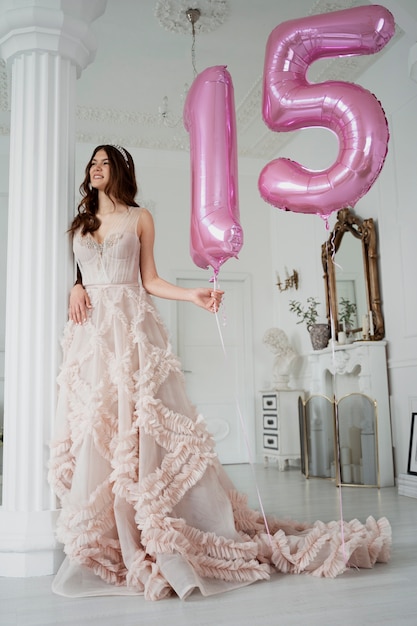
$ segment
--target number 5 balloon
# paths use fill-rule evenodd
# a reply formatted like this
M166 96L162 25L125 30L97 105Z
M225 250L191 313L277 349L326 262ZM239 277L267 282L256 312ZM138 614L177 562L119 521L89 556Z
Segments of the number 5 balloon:
M278 208L303 213L315 213L325 217L345 206L353 206L371 187L379 174L385 160L389 135L387 122L381 106L373 94L357 85L340 81L328 81L318 84L310 84L305 78L309 65L319 58L336 56L369 54L381 50L394 34L395 26L392 14L382 6L370 5L283 22L273 30L267 42L263 81L263 118L268 127L275 131L289 131L309 127L324 127L333 131L339 139L339 153L334 164L322 171L314 171L288 159L279 158L267 164L259 176L259 190L265 200Z
M235 110L232 79L225 66L214 66L206 69L196 77L187 95L184 107L184 125L190 136L190 149L192 192L191 237L190 243L191 255L196 265L203 268L213 266L216 276L221 265L232 256L236 258L243 244L243 232L239 220L237 158Z

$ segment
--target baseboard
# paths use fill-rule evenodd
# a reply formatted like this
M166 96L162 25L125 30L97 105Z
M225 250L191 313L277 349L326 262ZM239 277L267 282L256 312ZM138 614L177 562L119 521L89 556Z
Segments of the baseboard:
M398 487L398 494L409 497L417 498L417 476L408 474L399 474L397 483Z

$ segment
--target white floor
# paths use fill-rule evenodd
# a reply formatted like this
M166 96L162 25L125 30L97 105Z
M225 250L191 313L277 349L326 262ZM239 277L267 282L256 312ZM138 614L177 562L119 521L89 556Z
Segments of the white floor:
M396 488L342 488L341 499L344 519L359 518L362 522L368 515L389 517L393 530L393 545L391 562L387 565L379 564L372 570L350 570L335 580L314 578L307 575L276 575L271 581L258 583L242 589L207 599L196 593L183 602L174 597L158 602L147 602L141 597L114 597L67 599L53 595L50 590L51 577L24 579L0 579L0 626L86 626L180 626L217 626L223 624L231 626L346 626L366 626L370 624L417 625L417 499L399 496ZM238 488L248 494L250 505L259 508L256 492L258 487L265 512L304 521L340 519L340 492L331 481L316 479L305 480L296 467L281 473L274 464L265 469L261 466L234 465L225 467Z

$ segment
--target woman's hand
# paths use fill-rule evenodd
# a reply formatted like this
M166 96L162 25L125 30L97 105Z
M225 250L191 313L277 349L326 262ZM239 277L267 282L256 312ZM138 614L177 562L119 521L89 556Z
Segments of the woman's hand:
M214 290L207 288L196 288L191 290L193 291L193 296L192 300L196 305L214 313L218 311L221 303L224 292L219 290Z
M76 284L71 290L70 294L69 303L69 319L77 324L81 324L87 321L87 310L92 308L92 306L88 294L81 284Z

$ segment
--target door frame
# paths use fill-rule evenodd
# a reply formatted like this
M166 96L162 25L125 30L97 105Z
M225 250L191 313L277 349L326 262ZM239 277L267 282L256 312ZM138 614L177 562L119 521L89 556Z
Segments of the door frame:
M224 289L227 296L227 287L225 283L229 280L241 283L244 304L243 327L244 347L243 345L244 363L243 373L244 378L243 383L244 398L238 398L240 411L245 430L244 437L246 444L250 449L246 451L246 462L255 462L256 458L256 400L254 388L253 338L252 293L252 278L250 274L239 272L226 272L222 271L217 283L218 289ZM171 282L178 285L181 280L193 280L201 282L201 286L207 286L209 279L198 270L171 270ZM170 314L172 333L171 340L175 354L179 354L178 349L178 301L172 301ZM232 402L236 401L236 389L231 390Z

